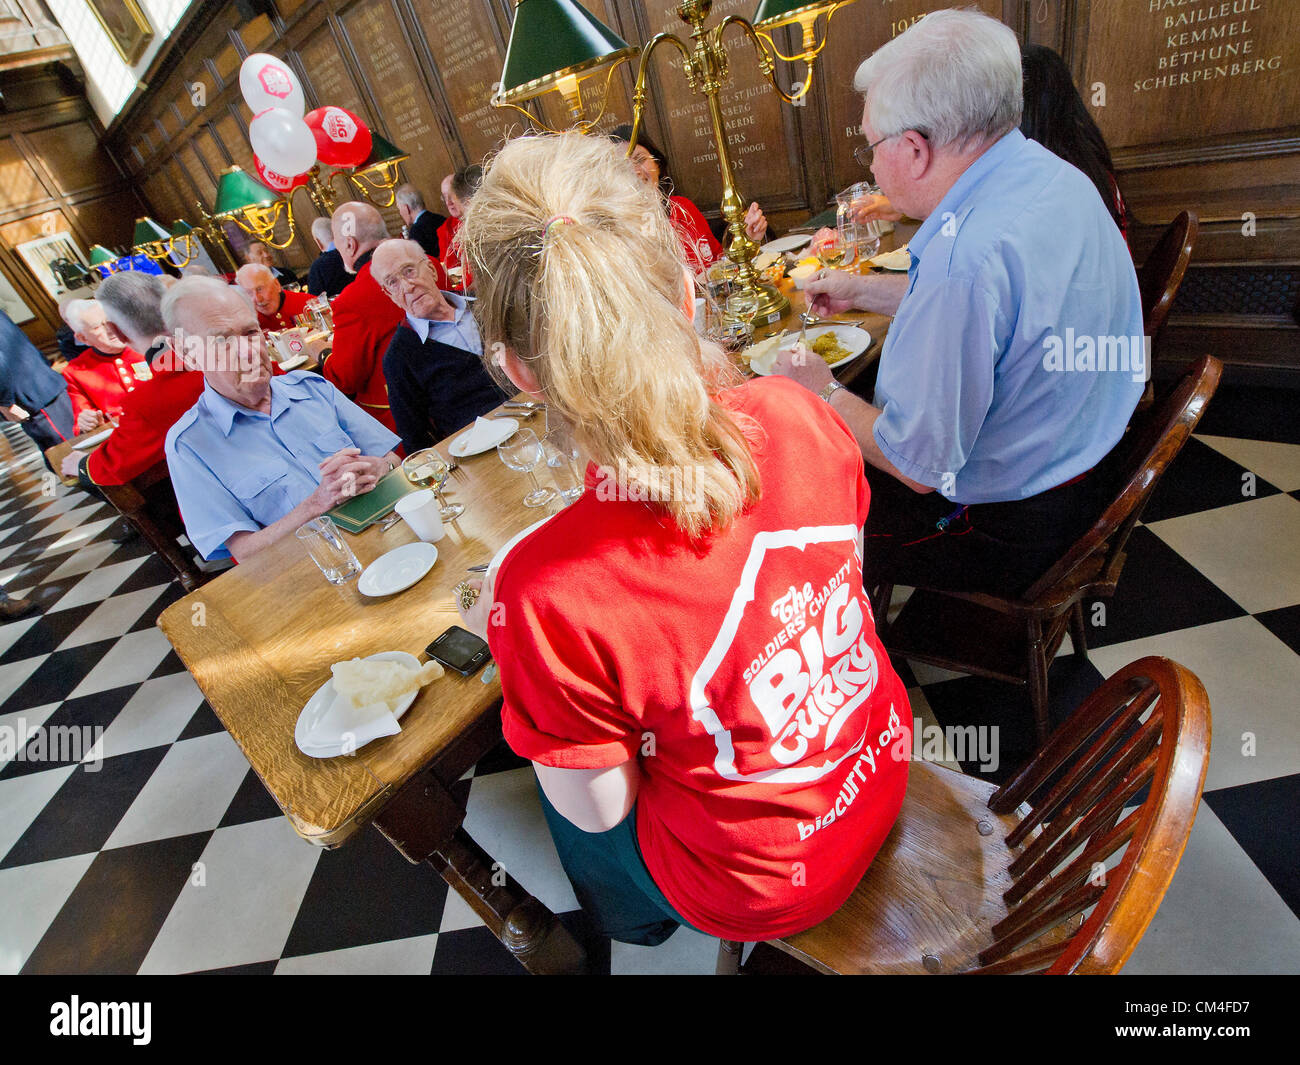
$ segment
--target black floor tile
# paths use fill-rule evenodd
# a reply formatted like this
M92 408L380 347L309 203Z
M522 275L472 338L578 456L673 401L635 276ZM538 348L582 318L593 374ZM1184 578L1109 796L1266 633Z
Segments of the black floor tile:
M87 754L137 690L136 684L63 702L43 723L40 729L24 747L22 760L15 760L0 770L0 780L26 775L60 765L77 764Z
M1255 615L1256 619L1264 625L1295 652L1300 656L1300 605L1268 611Z
M186 672L186 668L174 650L169 650L157 668L151 674L149 679L167 676L180 672Z
M250 768L220 822L219 828L262 820L269 818L283 816L283 812L271 796L254 771Z
M138 971L212 833L204 832L99 852L22 969L23 974L133 974Z
M168 747L162 746L105 759L94 772L85 764L77 768L14 845L0 864L4 868L99 851L112 833L164 756Z
M1294 415L1298 393L1293 390L1268 386L1223 385L1216 392L1198 426L1198 432L1210 435L1228 436L1300 444L1300 423Z
M1164 475L1142 513L1141 519L1145 524L1241 502L1249 498L1259 498L1279 493L1276 487L1257 477L1253 477L1253 496L1244 495L1246 469L1209 445L1192 437Z
M131 575L117 590L114 594L122 594L157 586L164 586L173 583L173 575L169 567L156 555L151 554L134 571Z
M438 938L431 971L431 975L526 975L526 971L507 949L486 927L481 927L441 933Z
M1134 530L1126 548L1127 560L1119 578L1117 592L1109 599L1088 601L1084 605L1084 619L1089 646L1104 646L1242 616L1245 611L1149 529L1140 526Z
M1300 773L1204 793L1205 801L1295 914L1300 918L1300 834L1296 830L1297 813L1300 809Z
M55 652L53 652L5 702L0 709L6 712L64 701L117 641L117 637Z
M63 643L100 604L91 603L55 612L45 611L10 648L0 656L0 664L17 662L42 654L52 653Z
M188 739L214 734L224 731L224 727L213 711L208 703L204 701L197 710L185 728L177 738L177 742Z
M281 956L299 956L438 932L448 887L431 866L410 864L377 830L367 827L338 849L321 854Z
M479 761L475 767L474 773L476 777L494 773L527 767L531 765L530 761L515 754L509 747L503 739Z
M198 971L187 975L273 975L278 963L278 959L239 965L215 969Z

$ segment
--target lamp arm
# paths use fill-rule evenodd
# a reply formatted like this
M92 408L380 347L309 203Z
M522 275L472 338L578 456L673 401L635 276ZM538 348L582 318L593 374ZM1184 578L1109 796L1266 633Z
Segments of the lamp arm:
M192 261L197 253L196 242L192 236L188 234L184 237L184 245L187 251L183 256L176 246L177 237L172 236L169 242L169 258L173 255L182 256L181 262L172 264L181 270Z
M813 61L825 46L828 37L824 37L822 41L814 50L795 56L786 56L779 51L769 34L758 30L746 19L738 15L728 15L712 30L716 46L720 50L722 34L732 24L741 28L750 40L755 50L761 72L783 100L791 104L796 104L810 91L813 75ZM777 81L773 56L788 62L803 60L808 67L804 81L788 94Z
M689 48L674 34L664 32L656 35L642 51L633 96L634 107L632 128L626 154L630 158L637 144L643 119L647 96L646 87L649 60L660 44L670 42L677 47L682 54L685 61L683 69L692 92L696 91L694 71L691 64L692 54Z
M619 67L630 60L631 56L626 56L609 66L606 76L606 80L602 96L602 104L598 113L593 118L579 122L575 128L584 133L588 133L596 127L607 110L610 90L614 73Z

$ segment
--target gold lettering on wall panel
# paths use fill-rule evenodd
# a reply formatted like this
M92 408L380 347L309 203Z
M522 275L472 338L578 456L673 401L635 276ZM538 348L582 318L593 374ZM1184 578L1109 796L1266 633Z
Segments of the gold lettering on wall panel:
M364 119L368 119L368 111L362 107L360 95L347 69L343 58L329 29L325 28L306 41L300 50L300 57L319 104L339 106L351 111Z
M837 12L831 22L830 40L819 61L823 68L826 99L825 108L829 117L832 188L839 189L871 177L853 158L853 150L863 143L861 127L864 100L853 89L853 79L859 65L867 56L905 31L931 11L959 6L951 0L890 0L886 3L855 3ZM1001 14L1001 0L980 0L977 6L987 14L997 17ZM813 92L819 91L815 80Z
M1111 148L1268 129L1297 124L1295 82L1300 53L1300 5L1291 0L1093 0L1088 11L1086 68L1081 91ZM1098 86L1104 86L1104 106L1098 106Z
M357 58L364 71L374 98L382 113L383 125L396 145L411 156L403 167L407 176L428 195L438 188L443 176L453 170L452 156L446 145L412 55L393 11L386 3L353 6L343 18Z
M414 6L443 85L469 159L475 163L495 149L509 136L522 131L524 120L517 112L492 107L489 101L500 75L504 58L487 0L467 3L462 0L417 0Z

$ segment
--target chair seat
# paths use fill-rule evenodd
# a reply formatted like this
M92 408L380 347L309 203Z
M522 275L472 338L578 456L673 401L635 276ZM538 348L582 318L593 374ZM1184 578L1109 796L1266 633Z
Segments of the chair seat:
M992 813L986 805L996 786L927 761L912 761L906 796L897 822L857 888L837 912L817 926L773 944L822 972L845 974L893 974L954 973L977 967L977 954L993 941L992 926L1008 913L1001 895L1014 884L1008 868L1018 852L1007 847L1005 840L1020 818ZM993 830L981 836L980 823ZM1068 937L1069 930L1061 929L1058 938Z

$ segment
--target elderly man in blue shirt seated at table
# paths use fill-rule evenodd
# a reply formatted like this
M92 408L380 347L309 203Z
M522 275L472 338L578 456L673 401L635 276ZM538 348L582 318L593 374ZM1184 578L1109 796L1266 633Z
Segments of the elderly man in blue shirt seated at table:
M853 85L865 98L862 126L872 174L895 208L924 221L910 242L911 265L905 277L824 272L805 287L813 312L824 315L856 308L896 315L882 352L873 404L841 389L818 357L782 355L776 368L825 398L843 416L862 448L873 493L865 549L869 581L1017 595L1042 574L1097 517L1105 504L1106 478L1091 472L1120 439L1144 387L1147 367L1139 289L1127 246L1090 179L1018 130L1023 100L1020 49L1012 30L979 12L948 10L929 14L862 62Z
M341 502L369 490L400 461L394 451L399 439L321 377L303 370L273 378L271 364L252 305L240 290L207 277L181 280L169 290L162 304L165 325L180 339L176 347L190 366L204 372L205 389L198 401L168 432L165 447L170 475L189 539L205 559L224 556L223 546L237 561L247 558Z
M382 361L392 415L408 454L429 447L494 409L510 395L495 384L482 363L483 344L470 307L471 300L439 289L430 261L419 244L411 240L389 239L378 245L371 261L371 274L392 301L406 312L406 318L393 337Z

